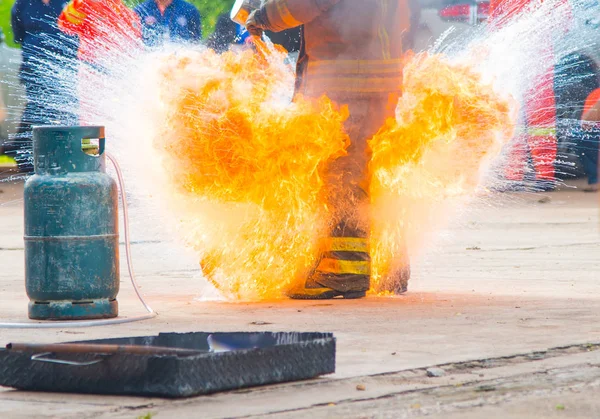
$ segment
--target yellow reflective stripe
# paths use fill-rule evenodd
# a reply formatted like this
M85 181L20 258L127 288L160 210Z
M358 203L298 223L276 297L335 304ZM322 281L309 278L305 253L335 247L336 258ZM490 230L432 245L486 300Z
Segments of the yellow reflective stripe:
M389 59L391 58L390 47L389 37L387 31L383 26L382 28L382 32L384 43L383 47L384 49L384 59Z
M329 251L333 252L344 251L360 252L369 253L369 245L368 240L364 238L344 237L331 237L323 240L323 251Z
M380 41L382 53L382 55L384 59L387 58L385 51L383 35L383 27L381 26L379 26L378 31L378 36Z
M340 260L328 258L323 258L320 262L317 268L317 271L328 273L341 274L347 274L370 275L370 262L366 261L354 261Z
M287 4L287 0L283 0L281 1L275 1L276 5L279 16L284 23L290 27L300 26L303 23L294 18L289 9Z
M374 86L389 85L399 84L400 80L395 77L336 77L326 76L314 75L314 77L310 77L310 81L319 80L325 80L339 84L356 83L374 85Z
M391 58L390 54L389 39L385 26L379 26L379 36L381 43L382 53L383 59L389 59ZM382 17L381 18L382 22L386 20L387 10L387 0L379 0Z
M360 63L363 65L380 65L392 63L402 64L403 59L383 59L381 60L324 60L314 61L311 63L315 66L320 66L334 64L337 66L344 65L355 65L356 63Z
M307 296L316 296L329 292L334 291L333 289L325 287L320 287L322 288L302 288L292 289L288 294L288 295L293 294L301 294Z
M322 76L309 74L307 78L310 82L308 88L310 91L310 84L315 85L327 91L350 92L361 92L366 93L370 92L377 93L394 92L401 91L401 77L378 78L374 77L367 78L345 77Z
M383 60L326 60L310 61L308 67L310 69L324 71L333 71L338 72L355 71L359 70L362 72L377 72L384 71L388 69L401 70L403 62L402 59L385 59Z
M528 135L533 136L555 136L556 134L556 128L544 128L536 127L538 128L528 127L526 131Z
M322 67L324 68L312 67L309 62L308 70L311 74L326 75L337 75L341 74L348 75L365 75L378 74L376 75L385 74L396 74L399 78L402 74L402 68L394 66L378 67L358 67L353 68L345 67Z
M382 26L379 26L378 29L378 35L380 42L382 51L382 55L384 59L387 58L385 54L384 46L384 42L382 32ZM382 16L383 14L383 0L378 0L379 6L382 11Z
M317 86L326 92L369 93L391 93L401 91L402 75L402 59L392 60L325 60L309 62L306 77L308 82L307 89L311 91L311 86Z
M387 86L381 87L362 86L356 87L332 86L320 86L323 88L318 90L319 92L323 89L328 92L349 93L366 93L364 94L373 93L379 93L384 94L390 93L401 92L400 86L393 88ZM308 92L309 94L311 89L307 88Z

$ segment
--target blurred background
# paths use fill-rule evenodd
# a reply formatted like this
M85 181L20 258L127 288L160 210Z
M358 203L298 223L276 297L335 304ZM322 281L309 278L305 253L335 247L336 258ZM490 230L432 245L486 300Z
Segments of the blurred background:
M571 178L583 175L576 153L578 138L569 127L581 120L584 103L590 92L599 87L600 47L600 6L597 0L567 0L573 4L573 23L570 31L561 36L582 39L587 42L561 42L569 48L556 51L555 88L558 123L557 132L561 163L567 162L558 171L563 178ZM414 51L425 50L432 46L436 40L443 36L455 46L460 44L461 36L467 39L466 33L481 29L487 24L489 1L463 0L419 0L420 10L419 23L412 42ZM10 14L14 0L3 0L0 5L0 95L7 115L4 119L0 118L0 165L7 166L13 164L10 158L2 154L2 144L6 143L10 134L15 132L22 112L24 95L18 81L17 73L20 65L20 51L13 39L10 22ZM222 20L232 7L233 0L188 0L197 7L201 14L204 39L210 38L218 26L219 16ZM125 0L129 7L134 7L140 0ZM574 48L573 45L582 45Z

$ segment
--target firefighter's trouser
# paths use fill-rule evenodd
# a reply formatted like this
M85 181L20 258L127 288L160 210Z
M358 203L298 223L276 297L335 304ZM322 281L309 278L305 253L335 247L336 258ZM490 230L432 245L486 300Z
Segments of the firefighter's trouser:
M331 224L330 236L321 242L321 259L310 279L318 285L340 291L365 291L369 289L370 271L370 262L368 238L370 227L369 202L369 181L368 166L371 155L367 141L384 125L386 118L394 115L393 101L387 96L378 95L359 99L345 100L338 98L337 103L348 103L350 115L344 126L351 142L346 155L330 162L327 172L325 191L331 216Z

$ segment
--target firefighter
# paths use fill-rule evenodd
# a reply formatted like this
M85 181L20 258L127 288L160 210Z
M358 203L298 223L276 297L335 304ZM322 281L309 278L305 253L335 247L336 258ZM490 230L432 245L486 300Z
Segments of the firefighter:
M381 128L388 117L392 117L401 92L403 39L410 27L410 13L407 0L268 0L249 15L246 25L252 36L261 36L263 30L277 32L301 26L303 38L297 64L296 95L315 98L325 95L338 104L348 104L350 115L344 126L351 142L346 155L330 162L327 169L326 186L332 222L329 236L322 241L320 262L308 277L303 288L290 292L289 297L300 299L327 299L341 296L345 298L363 298L370 285L369 226L368 167L370 156L367 141ZM409 272L405 254L401 256L402 262L384 282L389 290L398 293L406 291Z
M554 53L552 45L552 33L543 34L547 41L540 45L536 61L543 71L531 81L531 85L525 94L521 119L521 128L513 143L510 156L505 175L508 181L517 182L518 187L523 182L527 174L528 154L532 159L537 191L552 190L555 186L555 169L554 164L557 154L556 115L556 107L554 85ZM492 28L501 28L513 19L521 15L530 4L532 0L490 0L489 23Z
M62 78L72 78L73 75L65 64L71 62L76 54L75 39L63 35L55 23L64 5L63 0L15 0L11 12L11 20L14 42L21 45L21 56L19 72L19 80L24 88L25 98L25 105L17 131L4 150L14 156L21 172L33 172L33 161L31 139L33 125L68 124L74 123L75 115L55 106L59 97L61 101L70 101L75 96L61 84ZM2 2L7 5L12 2ZM8 82L6 86L13 85Z
M58 20L59 29L68 34L78 36L80 41L78 55L80 60L87 63L96 63L101 52L108 52L128 46L122 44L130 40L134 41L141 38L139 17L120 0L71 0L64 8Z
M64 8L58 20L58 26L64 33L79 37L78 59L80 63L78 75L79 91L80 122L85 124L93 122L98 92L104 85L104 78L109 75L109 67L122 56L131 54L136 48L141 47L141 33L139 17L120 0L71 0Z

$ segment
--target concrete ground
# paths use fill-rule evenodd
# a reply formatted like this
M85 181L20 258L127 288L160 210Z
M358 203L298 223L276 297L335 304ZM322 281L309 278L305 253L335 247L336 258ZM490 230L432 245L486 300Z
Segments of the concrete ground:
M497 204L466 213L462 221L447 229L437 247L414 262L410 291L406 296L347 301L236 303L197 300L204 290L193 263L157 257L153 242L141 242L132 246L142 291L160 315L155 319L129 324L89 328L29 330L0 328L0 345L13 341L52 342L123 336L148 335L169 331L329 331L337 337L337 373L310 381L276 385L179 400L21 392L0 388L0 417L133 418L148 415L159 418L216 417L334 417L533 418L580 418L600 417L600 321L600 248L598 196L567 188L553 193L498 195ZM0 184L0 272L0 321L26 321L27 300L23 284L22 206L20 185ZM123 273L122 291L119 298L124 317L143 313ZM427 368L436 366L444 370L441 377L427 377Z

